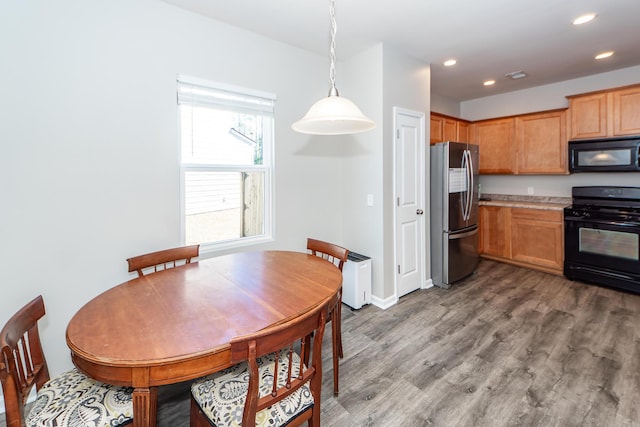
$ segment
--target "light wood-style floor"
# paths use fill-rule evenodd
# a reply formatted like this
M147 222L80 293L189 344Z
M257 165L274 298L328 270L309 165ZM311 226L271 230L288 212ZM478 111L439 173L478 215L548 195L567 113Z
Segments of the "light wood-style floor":
M419 291L402 298L396 306L384 311L369 307L343 319L345 358L341 366L342 393L335 399L330 394L330 381L325 384L322 405L322 426L337 426L640 426L640 295L634 295L494 262L483 261L476 275L449 290L433 289Z
M384 311L372 305L356 311L343 308L343 338L345 358L341 363L341 391L338 397L332 395L331 341L330 328L325 336L322 408L322 427L381 426L563 426L640 426L640 296L593 285L569 281L561 277L483 260L476 274L448 290L436 288L417 291L401 298L398 304ZM160 389L158 426L175 427L188 425L189 398L188 383Z

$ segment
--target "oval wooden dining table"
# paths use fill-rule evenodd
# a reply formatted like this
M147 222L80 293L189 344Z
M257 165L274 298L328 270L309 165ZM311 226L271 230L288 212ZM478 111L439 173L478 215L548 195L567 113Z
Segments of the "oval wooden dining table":
M303 253L283 251L263 251L238 253L204 260L132 279L102 293L83 306L71 319L66 332L66 339L75 366L94 379L107 383L134 387L133 398L134 426L152 426L156 425L157 387L201 377L231 366L229 342L234 337L250 333L300 316L320 304L330 306L336 303L342 280L341 272L331 263L319 257Z

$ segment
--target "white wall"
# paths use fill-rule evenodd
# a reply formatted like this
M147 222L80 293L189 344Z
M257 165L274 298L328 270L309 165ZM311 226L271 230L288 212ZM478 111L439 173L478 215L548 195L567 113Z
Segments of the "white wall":
M344 190L343 197L344 227L343 232L345 245L352 250L372 257L372 294L380 304L386 305L396 301L394 281L395 275L394 261L393 184L393 106L422 111L428 118L430 74L428 65L410 58L386 45L378 44L347 60L343 74L348 82L349 94L339 88L341 95L354 101L378 125L374 130L360 134L342 137L345 145L344 158ZM368 193L373 196L373 206L366 205ZM428 128L425 135L428 141Z
M633 84L640 83L640 66L637 66L591 76L504 94L467 101L461 103L461 118L473 120L521 114L568 107L566 96ZM482 175L480 179L483 193L527 195L528 187L533 187L534 195L570 197L572 186L605 185L636 186L640 185L639 173L586 173L582 174L544 176Z
M576 186L592 186L596 185L613 186L640 186L640 177L638 172L630 173L583 173L567 175L480 175L481 193L489 194L529 195L528 188L533 187L533 195L538 196L571 197L571 187Z
M383 80L384 96L384 122L385 130L383 136L383 170L384 206L383 210L385 267L384 277L385 283L384 296L397 298L393 284L396 272L394 261L394 237L395 225L393 220L396 204L393 197L394 193L394 148L395 144L393 108L398 107L421 112L425 114L425 192L425 204L424 211L429 212L429 150L430 76L430 68L428 64L407 56L399 51L385 45L383 58L384 68ZM430 278L430 247L429 232L430 228L429 215L424 215L425 219L424 229L426 246L424 254L425 258L426 278Z
M342 187L342 244L349 249L372 257L372 292L377 301L384 302L395 297L394 277L393 206L393 106L422 111L428 116L430 75L428 65L407 57L390 47L377 44L349 59L337 69L337 86L341 95L355 102L365 114L376 122L376 128L364 133L337 137L333 140L342 146L342 151L335 149L343 158ZM367 206L367 197L370 193L373 197L373 206ZM324 143L323 137L315 137L319 144Z
M436 112L447 115L460 118L461 117L460 106L460 102L450 98L437 94L432 91L430 96L431 110L432 112Z
M460 109L462 118L469 120L478 120L554 109L565 108L569 106L566 96L633 84L640 82L640 66L636 66L614 71L532 88L461 102Z
M342 220L344 225L343 233L345 245L351 250L371 257L372 267L372 294L381 298L384 294L385 283L383 274L384 270L382 227L383 185L382 163L384 124L384 111L382 105L382 66L383 48L381 44L377 44L351 58L345 62L342 75L347 84L348 92L338 87L341 95L355 102L363 112L376 123L376 128L367 132L342 137L344 148L344 181L342 185L342 199L344 216ZM373 197L373 206L367 206L367 197L370 193Z
M0 108L0 134L3 148L0 192L1 282L0 325L18 308L40 293L44 297L48 313L40 325L52 375L71 367L64 331L72 315L84 304L103 291L128 279L125 258L136 254L180 244L177 122L175 77L178 73L276 93L276 241L258 248L305 250L307 235L341 241L343 215L340 188L343 183L343 144L329 138L323 141L292 132L289 125L303 115L311 104L328 93L328 59L187 12L156 0L117 0L88 2L33 0L26 2L3 2L0 18L1 85Z

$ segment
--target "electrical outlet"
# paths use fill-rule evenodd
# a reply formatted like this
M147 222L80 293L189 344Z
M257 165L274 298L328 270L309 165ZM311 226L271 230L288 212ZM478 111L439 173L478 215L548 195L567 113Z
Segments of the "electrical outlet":
M367 206L373 206L374 203L373 198L373 194L368 194L367 197Z
M533 195L534 193L534 187L530 186L528 187L527 188L527 194L529 195Z

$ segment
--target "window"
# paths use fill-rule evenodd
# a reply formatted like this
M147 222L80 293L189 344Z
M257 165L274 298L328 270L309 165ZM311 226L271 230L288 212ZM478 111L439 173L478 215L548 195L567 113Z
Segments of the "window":
M275 95L203 81L178 75L178 97L181 149L182 219L183 239L185 244L201 244L204 249L219 249L261 242L272 238L272 187L274 116Z

